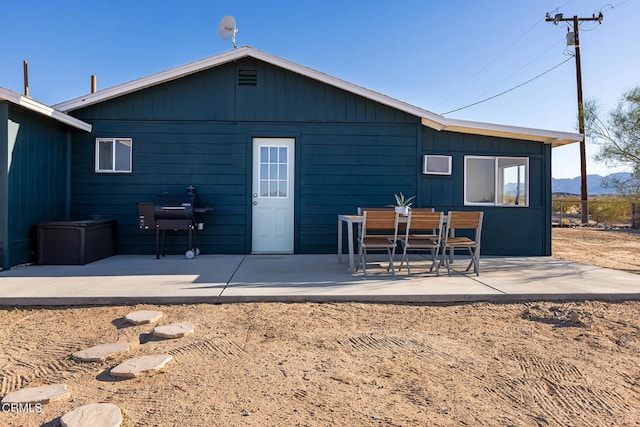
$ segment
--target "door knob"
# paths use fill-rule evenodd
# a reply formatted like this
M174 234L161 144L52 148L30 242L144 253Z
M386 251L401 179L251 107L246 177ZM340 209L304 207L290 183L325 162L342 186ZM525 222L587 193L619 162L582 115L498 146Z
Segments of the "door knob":
M253 201L252 203L253 205L257 205L259 203L257 201Z
M259 196L258 195L257 193L253 193L253 197L255 198Z

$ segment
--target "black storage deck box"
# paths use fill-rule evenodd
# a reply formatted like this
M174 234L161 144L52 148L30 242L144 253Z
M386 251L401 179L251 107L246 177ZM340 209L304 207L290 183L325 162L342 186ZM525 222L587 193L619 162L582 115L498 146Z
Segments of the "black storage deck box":
M43 223L38 225L38 264L69 265L83 265L104 258L115 255L116 249L116 220L85 220L83 221L74 221Z

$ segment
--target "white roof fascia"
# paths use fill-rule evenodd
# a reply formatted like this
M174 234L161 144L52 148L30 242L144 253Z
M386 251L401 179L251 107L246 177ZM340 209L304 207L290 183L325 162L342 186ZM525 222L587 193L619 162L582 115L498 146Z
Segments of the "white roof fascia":
M308 77L380 103L405 112L418 117L427 119L437 123L441 121L444 117L421 108L396 99L365 88L321 72L257 50L250 48L252 52L250 56L264 61L288 70Z
M54 107L62 111L69 111L87 106L179 78L210 68L246 57L251 57L330 85L367 98L419 117L425 117L437 122L443 117L420 108L326 74L258 50L248 46L245 46L234 50L142 78L54 105Z
M38 102L28 97L23 96L15 92L0 87L0 100L3 99L37 113L51 118L62 123L84 131L91 132L92 125L53 108Z
M56 109L66 112L87 106L172 80L245 57L251 57L330 85L380 103L418 117L423 125L438 131L444 130L458 132L536 141L557 146L575 142L582 140L581 134L543 130L453 119L449 119L443 116L340 79L247 46L233 50L116 86L54 105Z
M522 127L470 121L455 119L446 119L446 125L442 130L465 133L469 133L525 140L535 141L550 144L555 147L581 141L584 135L578 133L564 132Z
M88 106L117 97L143 89L173 80L211 68L229 62L248 56L247 51L253 49L246 47L237 49L187 64L148 76L79 97L54 105L55 108L65 112Z

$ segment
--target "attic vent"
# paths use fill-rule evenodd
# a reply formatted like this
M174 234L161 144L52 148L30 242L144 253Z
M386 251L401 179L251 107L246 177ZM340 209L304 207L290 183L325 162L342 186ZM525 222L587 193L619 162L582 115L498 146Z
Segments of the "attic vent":
M451 166L452 160L451 156L433 155L424 155L423 160L423 174L447 175L451 175Z
M257 86L257 70L242 70L242 69L238 71L238 85L243 86Z

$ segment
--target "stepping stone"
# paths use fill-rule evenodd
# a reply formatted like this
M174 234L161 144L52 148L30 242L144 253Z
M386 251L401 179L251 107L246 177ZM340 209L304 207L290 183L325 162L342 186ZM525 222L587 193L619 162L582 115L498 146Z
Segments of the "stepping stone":
M112 343L110 344L104 344L98 345L73 353L72 356L77 359L84 362L102 362L118 353L124 352L129 350L129 345L124 343Z
M46 386L26 388L6 395L1 402L3 404L17 403L28 404L28 403L33 404L39 403L44 404L56 401L70 398L70 391L66 389L66 384L56 384Z
M158 326L153 329L153 336L161 338L170 338L170 339L183 337L194 332L194 327L192 323L188 322L183 322L162 326Z
M154 323L158 321L162 316L162 312L158 311L142 310L140 311L131 312L125 316L125 320L131 323L136 325Z
M90 404L79 407L74 410L63 415L60 420L63 427L117 427L121 426L123 419L121 411L118 406L108 403L98 403L96 404Z
M115 377L132 378L138 377L142 374L148 374L156 372L163 368L169 361L173 360L173 356L166 354L159 355L153 355L137 357L126 360L117 366L110 370L110 374Z

